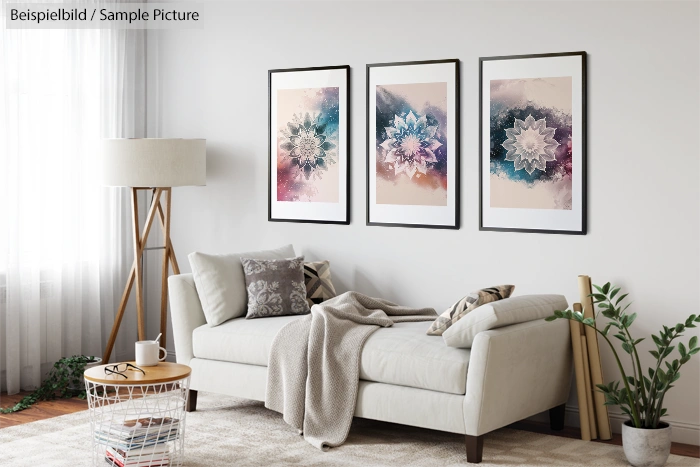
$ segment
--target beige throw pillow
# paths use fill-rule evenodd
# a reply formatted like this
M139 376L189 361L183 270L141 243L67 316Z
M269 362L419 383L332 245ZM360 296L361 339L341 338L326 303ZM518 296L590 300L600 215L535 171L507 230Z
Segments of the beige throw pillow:
M241 258L270 259L279 259L292 258L296 256L292 244L277 249L253 252L219 255L213 255L196 252L192 253L188 256L198 294L200 299L207 323L211 326L216 326L230 319L246 315L247 306L247 296L245 280Z
M442 336L446 344L451 347L464 348L471 348L478 333L505 326L530 321L543 319L552 315L555 310L565 310L568 306L567 300L561 295L525 295L493 302L482 306L468 314L444 332Z
M514 289L515 285L500 285L500 286L485 288L472 293L464 297L453 305L439 316L431 325L427 332L428 335L433 335L438 336L443 334L448 328L456 323L468 313L480 306L487 303L508 298L512 293Z

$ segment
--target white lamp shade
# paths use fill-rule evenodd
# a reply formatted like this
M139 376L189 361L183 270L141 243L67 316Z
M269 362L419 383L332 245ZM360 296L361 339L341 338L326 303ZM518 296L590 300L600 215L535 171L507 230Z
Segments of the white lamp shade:
M104 139L102 146L103 168L103 184L109 186L148 187L169 187L199 185L206 185L206 139L166 139L144 138L142 139Z

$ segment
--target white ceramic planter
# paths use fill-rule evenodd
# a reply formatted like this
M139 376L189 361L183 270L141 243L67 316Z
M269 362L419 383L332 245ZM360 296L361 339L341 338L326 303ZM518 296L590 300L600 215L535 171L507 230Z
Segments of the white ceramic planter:
M660 467L664 466L670 454L671 442L671 427L665 423L659 423L660 428L654 429L639 429L628 425L629 422L625 422L622 426L622 436L624 453L629 463L635 467Z

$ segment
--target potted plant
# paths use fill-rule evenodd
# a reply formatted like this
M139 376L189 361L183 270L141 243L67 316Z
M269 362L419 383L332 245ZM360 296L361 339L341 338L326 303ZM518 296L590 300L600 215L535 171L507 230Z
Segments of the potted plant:
M628 293L620 294L621 288L607 283L602 287L594 285L597 292L590 295L602 315L609 320L602 330L597 329L594 318L586 318L579 312L569 310L555 311L553 316L547 317L547 321L562 319L577 321L596 330L608 344L614 355L621 376L622 388L619 380L596 386L605 396L605 405L618 406L630 418L622 426L623 448L628 461L635 467L659 467L664 465L670 453L671 439L671 427L660 420L668 412L663 406L665 396L679 378L681 367L700 351L697 336L693 336L685 346L682 342L674 343L687 328L695 328L700 321L700 317L692 313L685 322L671 327L666 326L656 335L650 335L657 349L649 351L655 360L654 364L643 374L637 347L645 338L634 339L628 330L637 317L636 313L626 313L631 303L624 304ZM620 356L609 338L610 333L621 342L621 348L629 357L631 364L631 375L623 366ZM675 349L678 355L672 355Z
M86 398L83 376L83 372L87 368L100 364L102 360L98 357L77 355L75 356L62 358L55 363L42 385L30 394L22 398L18 403L11 407L4 408L0 408L0 413L8 413L17 412L29 408L35 403L41 400L52 400L58 397L63 398L78 397L82 399Z

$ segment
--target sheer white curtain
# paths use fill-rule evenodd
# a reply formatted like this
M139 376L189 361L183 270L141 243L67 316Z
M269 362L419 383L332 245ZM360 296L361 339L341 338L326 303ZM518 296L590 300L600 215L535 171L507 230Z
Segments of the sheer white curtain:
M125 190L106 188L101 185L99 150L101 137L144 137L145 123L145 31L75 30L9 30L3 27L0 35L0 390L12 393L38 386L49 367L62 356L81 354L101 356L131 263L132 254L128 197ZM127 311L115 352L126 352L126 343L135 332L134 313ZM3 26L6 0L2 0Z

